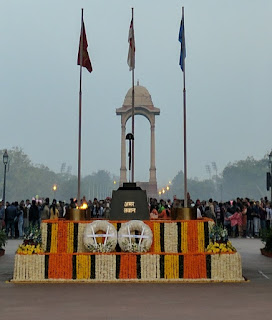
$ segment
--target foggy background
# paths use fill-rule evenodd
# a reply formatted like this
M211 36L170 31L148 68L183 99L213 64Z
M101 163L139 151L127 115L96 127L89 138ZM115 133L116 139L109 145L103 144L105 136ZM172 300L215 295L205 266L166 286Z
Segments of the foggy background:
M134 7L134 23L136 46L135 82L139 81L150 92L155 107L161 108L161 115L156 117L156 162L158 185L166 185L183 167L182 71L179 66L180 45L178 38L181 15L181 6L185 6L186 69L187 111L188 177L210 178L205 167L216 161L219 174L228 163L251 156L260 159L271 150L271 119L272 23L272 0L206 0L183 1L169 0L117 0L113 1L99 0L88 1L60 0L35 1L31 0L0 0L0 42L1 48L0 71L1 136L0 149L20 146L34 163L42 164L59 173L63 161L72 167L72 173L77 173L79 68L77 59L80 31L81 8L84 8L84 20L89 45L88 50L93 67L91 74L83 67L82 161L82 174L87 175L98 170L103 169L119 176L121 162L120 158L121 120L115 113L116 109L122 106L125 96L131 85L131 74L127 64L128 42L127 42L132 6ZM148 181L150 160L150 133L149 122L143 117L135 116L135 181ZM126 130L131 131L129 124Z

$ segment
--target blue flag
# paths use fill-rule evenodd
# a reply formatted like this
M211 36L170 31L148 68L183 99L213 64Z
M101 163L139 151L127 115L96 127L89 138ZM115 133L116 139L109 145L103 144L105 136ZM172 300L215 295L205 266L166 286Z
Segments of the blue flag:
M181 22L180 26L179 37L179 41L181 44L180 59L179 64L183 72L184 70L184 63L186 55L185 40L184 20L184 18L183 16Z

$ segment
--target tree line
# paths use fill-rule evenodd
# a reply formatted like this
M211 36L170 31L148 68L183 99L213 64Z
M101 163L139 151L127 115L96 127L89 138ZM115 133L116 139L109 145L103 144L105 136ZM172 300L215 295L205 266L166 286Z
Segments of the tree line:
M66 167L65 163L61 164L60 172L56 173L45 166L41 164L36 165L32 163L29 157L19 147L8 150L9 159L9 163L7 167L6 184L6 201L18 201L28 199L35 197L47 197L69 202L69 198L77 196L77 176L71 174L71 167ZM81 196L85 195L87 199L92 199L97 196L100 199L104 199L112 194L112 190L117 188L118 178L107 171L103 170L98 171L81 178ZM0 167L0 198L2 198L3 192L3 187L4 165L1 160ZM0 150L0 155L2 161L4 150ZM56 191L52 190L54 185L56 185Z
M37 165L33 164L28 156L19 147L8 150L9 160L6 184L6 200L11 201L17 201L38 196L43 197L57 198L58 200L69 201L70 197L76 196L77 192L77 176L71 174L71 167L66 167L65 163L62 164L59 173L54 172L44 165ZM267 154L260 160L256 160L252 157L229 164L224 168L221 174L217 174L205 180L199 180L196 178L188 179L188 190L192 199L207 199L212 198L225 201L239 197L248 197L254 199L258 199L268 195L266 188L266 172L270 171ZM119 177L115 176L106 170L100 170L81 178L81 196L85 195L87 199L92 199L95 197L102 199L112 195L112 190L117 189L118 185ZM175 195L179 198L183 198L184 193L183 184L183 172L180 170L174 178L167 194L158 197L171 198ZM3 186L4 166L2 160L0 164L0 198L3 194ZM0 150L0 154L1 160L3 156L4 150ZM53 192L53 185L57 184L57 190Z

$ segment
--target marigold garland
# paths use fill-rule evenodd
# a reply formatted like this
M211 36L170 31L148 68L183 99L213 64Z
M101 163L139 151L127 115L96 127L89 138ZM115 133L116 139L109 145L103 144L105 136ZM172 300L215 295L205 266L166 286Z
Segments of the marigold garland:
M192 255L194 254L188 254L184 256L184 278L191 279L200 279L207 278L206 261L206 255L204 254Z
M70 254L52 254L49 256L48 277L50 279L72 279L73 269L72 259L72 255Z
M91 265L91 257L86 255L77 255L76 258L76 278L79 279L90 279L90 275L91 275L90 271Z
M58 223L52 223L51 236L51 245L50 252L53 253L57 253L57 248L58 242L57 244L58 234Z
M154 222L153 227L153 234L154 238L153 240L154 246L154 252L157 253L161 252L160 239L160 223Z
M58 233L57 237L58 245L57 247L58 253L66 253L67 251L67 223L62 220L58 222Z
M204 252L205 250L205 239L204 226L204 222L200 221L198 221L197 225L198 241L198 252L201 253L199 252Z
M197 253L198 251L198 231L197 227L198 221L194 220L193 221L187 222L188 230L187 234L188 248L188 252L193 253Z
M178 279L179 277L179 262L178 255L165 255L164 268L165 278L168 279Z
M187 241L188 237L188 222L182 222L181 231L182 229L181 242L181 252L186 253L188 252L188 239Z
M68 222L67 229L67 253L73 253L74 251L74 223L72 222Z

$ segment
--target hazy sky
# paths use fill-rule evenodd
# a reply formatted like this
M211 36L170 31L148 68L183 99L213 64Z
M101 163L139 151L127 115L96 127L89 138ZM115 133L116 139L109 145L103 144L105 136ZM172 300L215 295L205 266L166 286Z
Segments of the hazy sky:
M132 6L134 7L136 48L136 60L135 79L149 90L155 107L161 108L161 115L156 118L156 165L158 182L161 187L183 167L183 156L182 73L178 64L180 51L178 36L181 14L181 6L185 6L187 117L188 139L188 177L208 178L205 166L215 161L220 172L228 162L243 159L250 154L259 159L271 150L271 108L272 94L271 85L272 63L272 0L189 0L185 1L171 0L49 0L45 1L29 0L0 0L0 71L1 137L0 148L22 147L36 165L41 163L58 172L63 161L72 166L74 174L77 170L78 107L79 73L77 58L80 30L81 7L84 7L84 18L93 72L83 71L82 172L84 176L100 169L105 169L116 175L120 174L120 146L121 124L120 117L115 114L116 109L122 106L126 94L131 85L131 76L127 64L128 45L127 40ZM150 157L150 134L149 123L144 117L136 116L135 121L135 180L148 181Z

